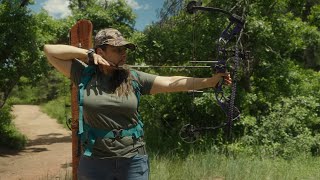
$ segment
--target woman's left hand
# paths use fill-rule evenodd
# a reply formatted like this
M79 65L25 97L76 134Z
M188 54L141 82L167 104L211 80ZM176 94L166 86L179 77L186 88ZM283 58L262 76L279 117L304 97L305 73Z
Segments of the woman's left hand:
M213 77L214 87L221 81L219 80L222 80L223 79L225 84L227 85L231 85L232 84L232 80L230 74L231 73L216 73L218 74L213 74L213 75L212 79Z

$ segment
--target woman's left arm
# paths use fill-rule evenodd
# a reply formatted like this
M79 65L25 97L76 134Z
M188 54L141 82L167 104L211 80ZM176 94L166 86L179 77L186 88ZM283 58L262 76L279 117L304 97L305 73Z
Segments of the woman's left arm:
M197 90L211 87L215 87L220 80L224 78L226 84L231 84L231 80L230 75L229 73L218 73L211 76L213 77L207 78L198 78L179 76L172 76L168 77L164 76L157 76L155 79L151 89L150 94L164 93L169 92L179 92L193 90Z

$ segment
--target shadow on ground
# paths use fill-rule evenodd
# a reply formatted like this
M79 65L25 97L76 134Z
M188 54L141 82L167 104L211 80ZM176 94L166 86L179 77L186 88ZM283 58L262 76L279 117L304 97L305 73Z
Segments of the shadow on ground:
M39 135L37 139L32 140L28 140L25 148L20 150L11 149L4 147L0 147L0 157L4 157L20 155L23 152L32 153L39 152L48 151L48 149L43 147L35 147L33 146L50 145L56 143L64 143L71 142L72 139L71 136L63 136L62 134L56 133L51 133L49 134Z
M27 144L27 148L29 146L44 145L48 145L56 143L60 143L71 142L72 138L71 139L71 135L66 136L62 136L62 134L56 133L51 133L49 134L39 135L37 139L32 140L28 140Z

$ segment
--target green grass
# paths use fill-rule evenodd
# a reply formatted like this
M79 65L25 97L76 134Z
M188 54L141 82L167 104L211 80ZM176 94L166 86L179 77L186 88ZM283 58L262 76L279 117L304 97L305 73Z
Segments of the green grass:
M240 157L234 158L219 154L215 154L211 152L205 153L191 154L183 159L176 157L168 157L153 155L150 156L151 164L151 169L150 180L316 180L320 179L320 157L306 157L304 156L298 157L292 160L276 159L261 159L254 157ZM72 176L71 172L61 173L55 177L60 179L71 180Z
M66 123L66 119L70 117L70 108L65 108L65 97L61 97L61 98L50 101L48 103L40 105L41 111L42 111L48 115L52 118L54 118L58 120L58 123L62 124L65 128L67 128Z
M210 152L197 154L191 154L183 160L178 158L159 157L155 156L151 157L151 180L214 180L219 179L242 180L297 180L295 179L313 180L320 179L320 158L304 157L298 157L290 161L281 159L261 159L253 157L239 157L235 158L217 154Z

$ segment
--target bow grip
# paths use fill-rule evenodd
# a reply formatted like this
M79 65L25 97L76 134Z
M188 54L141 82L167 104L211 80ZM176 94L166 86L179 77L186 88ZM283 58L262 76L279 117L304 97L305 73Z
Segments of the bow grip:
M221 61L218 61L217 65L216 63L214 67L215 73L226 73L227 69L226 66L226 62L222 61L224 62Z
M214 67L215 74L216 73L226 73L227 69L226 67L226 63L227 62L223 61L220 60ZM224 85L224 78L223 78L216 84L215 88L220 90L221 92L222 88L221 90L223 83Z

